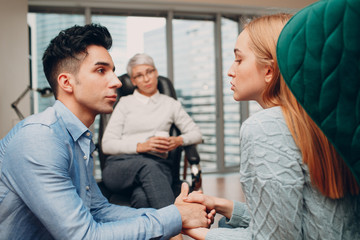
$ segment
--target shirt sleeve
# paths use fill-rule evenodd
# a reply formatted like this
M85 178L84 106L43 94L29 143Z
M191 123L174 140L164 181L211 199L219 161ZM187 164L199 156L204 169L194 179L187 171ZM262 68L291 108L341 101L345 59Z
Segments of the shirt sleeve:
M102 140L102 151L106 154L114 155L123 154L132 154L136 153L137 143L139 143L135 140L127 139L122 138L126 116L126 111L127 107L124 103L124 98L120 98L120 99L113 112L105 129Z
M183 139L183 146L185 146L193 144L197 144L202 142L202 135L200 129L189 115L184 109L179 101L175 101L174 108L174 114L175 112L174 120L174 124L177 126L181 133L181 135L180 135Z
M12 191L16 192L32 213L36 216L55 239L148 239L153 238L166 239L179 233L181 229L181 216L177 209L174 205L159 210L151 209L136 209L111 205L105 201L102 196L95 194L92 209L88 209L84 204L77 191L72 179L69 173L71 148L66 141L59 139L51 128L39 125L35 128L26 127L17 134L9 144L6 154L7 161L4 161L3 170L3 175ZM20 145L22 151L18 150Z

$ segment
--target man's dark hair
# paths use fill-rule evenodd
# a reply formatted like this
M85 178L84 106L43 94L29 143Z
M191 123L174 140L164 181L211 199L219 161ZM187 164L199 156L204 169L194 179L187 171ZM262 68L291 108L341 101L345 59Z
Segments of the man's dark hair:
M87 54L86 48L90 45L95 45L102 46L109 51L112 45L112 39L110 34L106 27L96 24L87 24L89 25L79 26L76 25L60 32L50 43L45 51L42 59L44 72L47 79L54 93L55 99L57 96L57 86L58 88L57 78L58 74L65 69L71 73L76 74L82 61L79 57L78 59L79 54Z

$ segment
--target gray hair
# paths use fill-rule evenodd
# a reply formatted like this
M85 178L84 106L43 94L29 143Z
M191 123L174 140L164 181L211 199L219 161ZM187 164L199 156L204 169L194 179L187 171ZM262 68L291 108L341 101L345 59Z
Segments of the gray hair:
M132 70L135 66L140 65L149 65L155 68L156 69L153 59L148 55L144 53L139 53L137 54L136 54L131 58L130 59L127 66L127 72L130 77L132 76Z

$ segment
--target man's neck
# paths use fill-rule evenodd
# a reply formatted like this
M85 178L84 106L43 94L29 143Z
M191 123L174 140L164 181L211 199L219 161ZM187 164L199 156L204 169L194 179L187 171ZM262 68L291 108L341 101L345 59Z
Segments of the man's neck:
M57 99L62 102L76 117L88 128L93 124L94 120L95 120L96 114L92 114L91 111L88 111L82 107L81 107L73 101L59 98L61 99Z

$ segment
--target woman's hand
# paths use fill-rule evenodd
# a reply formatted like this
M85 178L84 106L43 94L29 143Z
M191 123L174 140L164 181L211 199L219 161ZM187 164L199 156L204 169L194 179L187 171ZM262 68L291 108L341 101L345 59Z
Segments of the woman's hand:
M170 151L169 150L170 143L169 138L165 137L162 137L156 136L148 139L146 142L137 144L137 149L136 149L138 153L142 153L152 151L158 152L162 153Z
M181 136L173 137L174 136L168 138L169 140L169 146L168 151L170 151L182 145L183 143L183 138Z
M186 197L184 199L185 202L199 203L205 206L206 206L207 210L210 210L208 211L215 209L215 204L216 198L214 197L203 194L202 191L194 191L191 193Z
M215 210L218 213L230 219L233 211L233 201L222 198L212 197L214 196L209 196L204 194L200 191L194 191L182 200L185 202L199 203L205 206L206 206L207 211L210 212L211 210Z
M159 152L161 153L168 152L182 145L183 144L183 140L181 136L175 137L165 137L156 136L149 138L146 142L137 144L137 149L136 149L138 153L142 153L152 151Z

